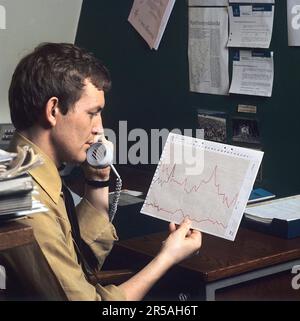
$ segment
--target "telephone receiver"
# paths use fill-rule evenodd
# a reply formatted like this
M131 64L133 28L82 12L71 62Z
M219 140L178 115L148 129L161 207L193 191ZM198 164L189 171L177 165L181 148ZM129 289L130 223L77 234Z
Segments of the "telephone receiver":
M115 190L111 204L109 212L110 221L112 221L114 217L117 210L117 207L121 191L122 185L122 181L120 176L115 168L113 164L113 148L110 144L103 142L98 142L91 145L87 152L87 161L89 165L95 168L99 169L104 168L110 166L116 176L116 185Z
M92 167L97 168L104 168L113 164L113 149L111 145L106 143L98 142L91 145L87 152L87 161Z

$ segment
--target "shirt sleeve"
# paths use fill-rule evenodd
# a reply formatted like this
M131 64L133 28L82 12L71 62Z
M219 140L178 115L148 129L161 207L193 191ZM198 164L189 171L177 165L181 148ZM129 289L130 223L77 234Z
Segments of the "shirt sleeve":
M114 241L118 240L115 228L109 221L108 217L106 215L102 215L87 199L83 199L76 208L77 215L80 229L80 233L82 238L89 247L90 247L97 259L99 264L99 269L101 268L107 256L110 252L113 246Z

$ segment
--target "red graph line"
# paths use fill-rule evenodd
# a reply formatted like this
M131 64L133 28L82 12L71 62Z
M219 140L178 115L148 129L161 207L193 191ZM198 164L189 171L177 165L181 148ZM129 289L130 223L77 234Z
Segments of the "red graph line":
M218 225L224 229L228 228L226 227L228 226L216 220L213 220L209 218L198 220L194 218L193 218L189 215L184 213L184 212L181 208L173 211L161 207L157 204L153 203L148 203L146 201L144 205L150 207L154 208L158 211L156 212L163 212L167 213L171 215L175 215L178 211L183 218L183 219L187 217L188 218L192 221L199 223L208 222L213 224L214 225Z
M193 192L198 192L200 188L202 185L206 185L212 182L216 189L216 192L218 196L222 197L222 203L226 205L227 208L234 207L237 201L238 197L238 193L237 192L231 201L230 201L228 196L224 193L221 192L221 188L219 183L217 181L217 176L218 166L216 165L212 173L208 179L207 180L203 179L202 179L198 185L194 185L190 188L187 187L188 183L188 178L186 178L182 181L179 180L175 178L176 163L172 167L171 172L168 171L169 167L168 165L163 165L162 167L162 171L163 175L166 171L167 177L166 179L161 178L160 176L152 182L156 183L162 187L165 183L166 184L174 183L182 187L184 191L188 194L192 193Z

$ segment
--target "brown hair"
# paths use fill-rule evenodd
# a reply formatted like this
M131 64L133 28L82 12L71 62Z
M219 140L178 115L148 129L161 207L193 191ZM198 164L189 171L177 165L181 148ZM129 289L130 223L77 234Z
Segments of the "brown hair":
M73 106L80 98L85 85L84 80L89 79L95 87L101 90L108 91L111 85L110 75L109 72L101 62L89 52L72 44L62 43L45 43L40 45L31 53L26 56L19 62L13 75L9 90L9 103L12 122L16 129L21 130L26 129L38 122L48 100L52 97L58 97L58 105L62 113L66 114L71 106Z

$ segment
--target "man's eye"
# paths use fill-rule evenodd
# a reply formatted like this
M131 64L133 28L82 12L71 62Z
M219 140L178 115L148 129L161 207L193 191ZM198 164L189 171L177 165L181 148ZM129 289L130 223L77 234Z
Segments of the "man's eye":
M101 111L97 111L99 112L91 112L88 114L92 117L94 117L98 115L99 114L101 114Z

